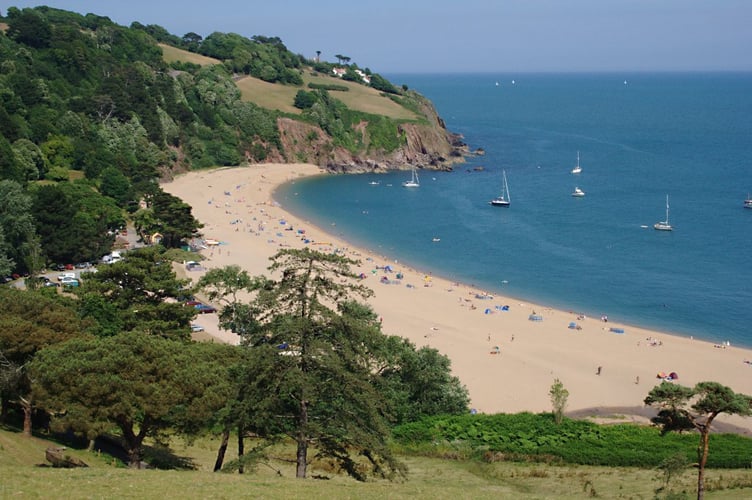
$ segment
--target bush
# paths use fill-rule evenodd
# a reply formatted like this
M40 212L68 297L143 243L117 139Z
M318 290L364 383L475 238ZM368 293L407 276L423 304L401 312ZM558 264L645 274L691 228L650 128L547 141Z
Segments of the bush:
M395 441L405 448L422 449L428 444L435 446L439 443L463 443L472 447L480 457L487 452L515 457L536 456L558 457L569 464L615 466L658 467L666 458L681 454L691 461L696 460L697 433L662 435L656 427L631 424L602 425L564 418L558 426L552 414L518 413L512 414L447 416L432 417L396 427L393 431ZM752 448L752 439L734 434L711 434L712 452L709 456L708 468L749 468L749 453Z

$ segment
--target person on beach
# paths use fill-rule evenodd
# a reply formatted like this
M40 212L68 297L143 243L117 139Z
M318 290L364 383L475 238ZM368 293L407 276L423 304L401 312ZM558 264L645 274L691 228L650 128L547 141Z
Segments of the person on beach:
M598 366L596 374L599 375L601 375L602 370L602 366Z

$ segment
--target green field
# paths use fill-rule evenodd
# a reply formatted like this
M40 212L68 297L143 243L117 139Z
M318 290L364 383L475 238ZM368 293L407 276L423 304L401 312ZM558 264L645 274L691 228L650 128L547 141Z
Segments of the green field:
M330 91L331 96L341 101L349 108L355 110L373 114L382 115L395 119L408 120L414 120L418 118L415 114L388 98L383 96L381 92L363 85L319 74L313 75L309 72L304 72L302 76L304 81L304 87L268 83L262 80L247 75L236 81L244 100L250 101L264 108L275 109L287 113L299 114L301 110L293 106L296 93L302 89L310 91L308 84L313 83L328 85L338 85L347 87L349 91Z
M293 448L282 448L269 453L273 458L268 465L259 465L256 471L241 475L210 472L218 444L218 440L202 439L190 446L176 440L172 450L176 456L192 461L198 469L188 471L130 470L108 456L82 450L69 450L69 454L85 461L90 467L83 469L58 469L38 466L45 463L44 450L55 443L36 438L26 439L13 430L3 429L0 433L0 498L236 498L240 497L328 499L335 498L380 499L384 498L479 499L487 498L544 499L606 498L647 499L655 497L655 490L661 486L660 470L621 467L557 466L537 463L481 462L454 456L435 458L409 456L401 458L409 467L408 480L400 482L377 481L362 483L332 473L324 463L313 463L310 474L330 479L295 480L293 464L288 461L295 455ZM749 498L752 493L749 488L741 490L738 485L752 483L752 470L709 470L707 499ZM694 496L696 470L690 469L672 482L674 492L686 492L688 499ZM228 450L228 460L233 457L232 444Z
M267 109L277 110L292 114L300 114L301 110L294 107L293 102L298 91L302 89L309 90L308 83L345 86L349 91L330 91L332 96L340 100L349 108L355 110L373 114L381 115L400 120L414 120L419 118L413 112L396 103L375 89L357 83L346 81L336 77L315 73L309 68L304 70L302 76L304 83L303 87L270 83L254 77L244 76L237 79L236 83L241 92L243 100L249 101ZM174 61L187 62L202 65L219 64L221 61L163 44L159 44L163 51L164 60L169 63Z
M175 61L186 62L201 65L201 66L208 65L219 64L222 62L216 59L198 54L160 43L159 46L163 52L163 59L168 63Z

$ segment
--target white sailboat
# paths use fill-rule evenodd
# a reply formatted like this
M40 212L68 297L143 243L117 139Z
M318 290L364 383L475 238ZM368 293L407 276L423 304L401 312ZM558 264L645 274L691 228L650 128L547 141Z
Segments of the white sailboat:
M744 207L747 208L752 208L752 196L751 198L748 192L747 197L744 201Z
M488 203L494 206L509 207L511 202L507 180L505 170L503 172L503 188L501 194L496 198L493 199Z
M577 155L577 161L576 166L572 169L571 173L574 174L578 174L582 172L582 169L580 165L580 155L578 150Z
M585 192L580 188L579 187L575 187L575 189L573 193L572 194L573 197L583 197L585 196Z
M405 187L418 187L420 186L418 174L416 169L413 165L412 169L412 173L411 180L403 182L402 185Z
M672 231L673 229L669 221L669 198L666 194L666 216L665 221L661 221L654 224L654 229L661 231Z

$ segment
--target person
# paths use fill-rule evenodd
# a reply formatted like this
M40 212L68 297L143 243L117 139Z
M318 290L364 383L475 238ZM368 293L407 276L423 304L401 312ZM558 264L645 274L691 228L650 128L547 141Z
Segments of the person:
M635 380L635 384L639 385L640 381L640 377L638 375Z
M599 375L601 375L602 369L602 367L600 366L598 366L596 374Z

